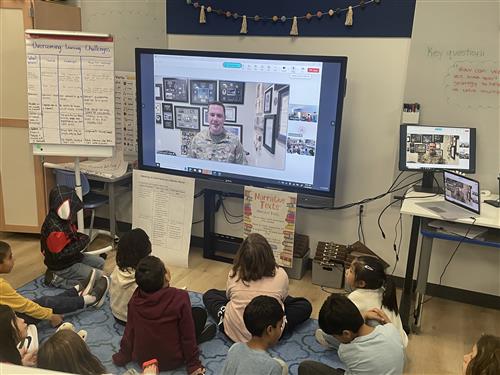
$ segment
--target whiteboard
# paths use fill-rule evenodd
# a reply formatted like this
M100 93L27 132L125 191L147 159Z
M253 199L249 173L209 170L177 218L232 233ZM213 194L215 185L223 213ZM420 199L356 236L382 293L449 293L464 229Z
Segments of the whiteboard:
M42 30L25 30L28 92L29 142L35 145L33 149L34 154L79 156L110 156L115 142L114 82L114 50L112 37L106 34L96 34Z

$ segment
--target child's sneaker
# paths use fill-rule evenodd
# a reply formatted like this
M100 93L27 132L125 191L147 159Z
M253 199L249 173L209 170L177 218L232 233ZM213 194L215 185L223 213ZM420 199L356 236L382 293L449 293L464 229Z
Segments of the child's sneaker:
M74 331L75 329L74 325L72 323L68 322L64 322L57 328L56 332L58 332L62 330L70 330Z
M313 337L316 337L316 341L322 346L328 349L338 349L338 341L336 345L336 343L330 340L332 340L336 341L332 336L328 335L320 328L319 327ZM330 339L329 341L328 338L330 338Z
M322 346L326 348L332 348L332 346L327 340L325 336L326 336L326 333L321 329L317 329L315 332L315 337L318 343Z
M219 326L223 324L225 312L225 307L227 306L222 306L219 310L217 314L217 315L219 319L219 323L218 321L217 326Z
M216 325L213 323L211 323L206 326L205 327L197 339L197 343L200 344L204 342L209 341L215 337L216 333Z
M43 282L45 286L51 286L52 280L53 282L54 276L55 276L53 272L48 269L47 269L44 276L44 280Z
M86 330L81 330L77 332L77 333L85 343L88 334Z
M78 291L78 295L81 296L85 296L91 293L92 289L93 289L96 277L96 270L92 269L87 278L87 279L79 283Z
M95 297L96 301L93 303L88 306L90 306L98 308L102 306L104 302L107 292L109 288L110 282L108 277L103 275L94 285L94 287L90 295Z

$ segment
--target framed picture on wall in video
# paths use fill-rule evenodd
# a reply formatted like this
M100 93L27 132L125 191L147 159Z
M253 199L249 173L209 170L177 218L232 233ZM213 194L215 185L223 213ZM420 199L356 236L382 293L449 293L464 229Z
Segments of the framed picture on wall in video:
M217 81L205 80L191 80L190 84L191 104L202 105L208 105L209 103L217 100Z
M203 126L207 126L209 125L208 114L208 107L203 107L202 110L202 124Z
M173 129L174 127L173 114L173 105L170 103L162 103L162 111L163 127L166 128Z
M184 78L163 78L163 88L164 100L167 101L184 102L188 102L188 80Z
M244 104L244 96L245 84L244 82L226 81L219 81L219 100L224 103L240 104Z
M155 100L163 100L163 88L162 84L155 84Z
M224 128L226 131L235 135L239 138L241 144L242 142L243 144L243 130L242 125L236 124L224 124Z
M265 91L264 96L264 113L271 113L272 103L273 90L272 86Z
M277 138L279 142L285 143L287 135L288 127L288 118L289 96L289 85L282 85L284 86L278 93L278 103L277 112L279 127L278 134Z
M193 107L175 106L175 128L184 130L199 131L200 129L200 107Z
M236 106L232 106L226 105L225 108L225 121L234 123L237 122L237 108Z
M264 115L264 124L263 145L270 153L275 154L275 150L276 138L275 136L276 132L276 115Z

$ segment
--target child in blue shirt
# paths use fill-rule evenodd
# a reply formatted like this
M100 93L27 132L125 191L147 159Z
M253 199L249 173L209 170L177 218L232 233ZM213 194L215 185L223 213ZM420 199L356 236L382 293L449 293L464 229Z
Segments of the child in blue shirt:
M326 333L336 338L340 343L338 351L339 357L346 367L345 375L399 375L403 373L404 361L404 348L399 332L384 312L379 309L373 309L366 312L363 317L354 303L344 295L334 295L327 298L320 311L318 320L320 328ZM336 369L314 361L304 361L299 366L299 375L336 375L343 374L342 370ZM381 324L373 328L366 324L364 320L376 320Z
M245 308L243 317L246 328L251 333L252 337L247 343L235 343L229 350L225 364L222 373L224 375L241 375L250 374L277 375L288 374L288 367L283 361L272 357L267 353L268 349L277 343L281 335L282 327L284 324L284 312L278 300L273 297L261 295L254 298L251 301Z

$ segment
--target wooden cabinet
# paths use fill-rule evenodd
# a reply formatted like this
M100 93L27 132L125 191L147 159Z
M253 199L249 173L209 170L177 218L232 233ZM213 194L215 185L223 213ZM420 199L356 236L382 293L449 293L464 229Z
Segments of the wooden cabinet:
M39 1L0 0L0 231L38 233L46 214L46 188L48 179L50 185L51 176L45 176L40 157L34 157L28 139L27 88L24 30L33 28L42 29L81 31L81 19L80 8L52 2Z

